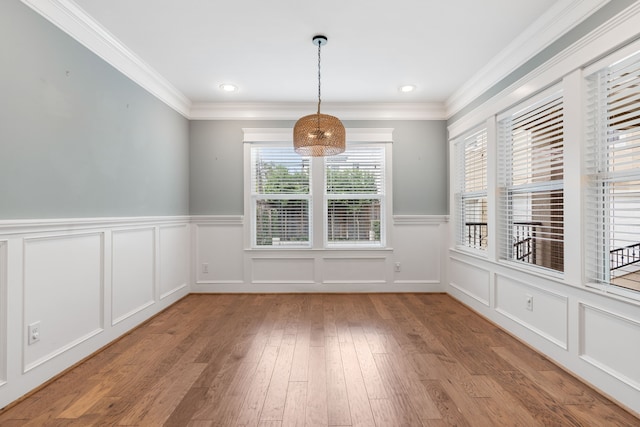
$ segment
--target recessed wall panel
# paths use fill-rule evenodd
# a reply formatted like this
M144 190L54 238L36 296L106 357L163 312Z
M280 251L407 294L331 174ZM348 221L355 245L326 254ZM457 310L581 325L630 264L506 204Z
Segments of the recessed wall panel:
M441 278L440 266L441 262L441 235L440 224L427 223L405 224L395 224L394 231L394 262L400 262L400 271L395 273L394 282L440 282Z
M179 225L177 226L164 226L159 228L160 263L159 265L160 275L159 282L161 299L181 288L187 286L189 278L188 268L190 256L189 233L188 225Z
M596 366L613 376L640 391L640 318L633 319L620 316L612 312L585 304L580 304L581 317L580 352L583 359Z
M7 259L7 246L5 241L0 241L0 387L6 383L7 375L7 331L6 327L7 323Z
M24 371L29 370L84 340L102 329L103 297L102 277L103 265L103 235L99 233L24 239L24 324L22 325L24 341ZM29 325L39 324L39 341L29 345L26 338Z
M252 283L267 283L271 284L284 283L314 283L314 270L315 260L312 258L254 258L251 260L252 270Z
M322 260L323 264L322 271L324 283L386 283L386 257L346 257L344 258L325 258Z
M542 287L534 286L504 275L498 274L496 278L496 310L520 324L564 349L567 349L568 335L568 297L547 290Z
M490 274L488 270L472 264L452 258L450 261L450 284L457 289L488 306L490 303Z
M155 230L151 228L143 228L141 229L120 230L112 232L112 325L118 323L126 318L154 303L155 261Z
M242 222L230 224L223 223L217 224L196 224L196 248L197 254L196 261L196 275L198 283L240 283L244 281L244 261L243 228Z

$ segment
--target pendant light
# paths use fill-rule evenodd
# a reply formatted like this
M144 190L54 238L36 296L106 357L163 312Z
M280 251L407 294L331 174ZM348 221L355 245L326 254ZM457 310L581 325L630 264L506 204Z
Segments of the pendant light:
M329 156L338 154L345 151L345 128L339 119L333 116L320 113L321 97L321 47L327 43L327 38L322 35L315 35L312 40L314 44L318 47L318 100L317 113L305 116L299 119L294 126L293 135L294 150L299 154L305 156Z

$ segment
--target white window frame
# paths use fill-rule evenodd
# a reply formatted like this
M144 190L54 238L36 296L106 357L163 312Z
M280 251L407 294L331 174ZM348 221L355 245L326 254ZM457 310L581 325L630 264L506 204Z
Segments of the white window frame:
M309 245L295 247L289 246L255 246L255 212L251 195L251 145L255 144L279 146L292 146L292 128L243 128L244 156L244 218L243 222L245 240L244 247L251 250L285 250L289 249L304 250L310 249L319 250L374 250L387 249L391 246L392 216L392 139L393 128L346 128L347 146L351 144L381 144L385 147L384 154L384 202L381 208L381 243L374 245L351 244L345 243L328 245L326 239L326 231L327 227L325 215L326 197L321 196L325 193L325 170L323 157L311 157L311 168L312 172L310 194L312 201L310 208L310 221L309 225L310 241Z
M560 278L564 277L564 271L567 263L563 261L563 271L539 265L532 262L514 260L512 239L513 225L513 207L511 203L511 198L506 195L530 194L534 195L539 192L543 193L562 190L564 199L564 179L516 185L512 181L511 174L503 168L510 167L512 160L504 158L510 156L506 147L507 142L502 129L502 121L517 115L522 111L533 109L547 101L559 97L564 103L562 86L558 84L539 93L526 100L522 101L514 107L497 116L498 168L498 204L497 211L500 225L498 230L499 260L521 268ZM562 237L563 246L566 245L564 231ZM565 217L563 208L563 223L566 223ZM563 175L566 167L563 162ZM508 143L511 143L511 135ZM530 197L527 202L531 202Z
M327 175L327 169L326 165L328 158L323 158L323 193L324 197L323 204L323 227L324 247L340 249L345 248L353 249L360 248L386 248L386 213L385 209L387 201L387 195L388 193L386 184L388 180L386 174L387 167L386 160L386 153L389 151L386 146L378 143L351 142L344 153L348 153L350 147L372 148L377 146L383 149L381 164L385 172L382 176L382 187L380 193L370 194L347 193L346 195L330 194L326 191ZM380 240L375 242L356 241L332 242L329 239L328 208L329 204L329 200L342 200L351 199L377 199L380 203Z
M311 247L313 240L313 173L313 163L307 155L309 171L309 192L305 194L295 193L261 194L254 193L252 185L250 192L251 243L253 248L268 248L279 247L293 249ZM308 240L299 242L280 242L269 245L257 245L257 206L259 200L302 200L307 202L307 208ZM250 150L254 148L286 148L292 146L282 143L274 143L270 144L258 143L256 144L251 144ZM253 159L250 159L250 171L248 179L250 184L252 184L253 165ZM292 155L296 155L291 148ZM251 152L250 157L254 156Z
M488 129L485 122L464 133L453 140L453 145L455 152L455 175L454 182L455 188L454 199L456 224L454 232L456 248L472 251L482 256L487 256L489 240L488 229L489 231L488 178L488 152L489 148ZM474 199L480 200L484 199L484 203L487 210L486 214L487 218L485 225L484 245L482 245L482 228L480 228L480 246L471 245L468 241L466 230L466 226L465 201ZM466 169L467 159L466 150L470 146L478 143L478 138L482 139L484 155L484 187L478 190L467 191L466 186L467 171Z
M609 127L602 124L602 119L595 110L601 110L606 99L598 99L598 103L595 107L587 101L585 126L587 135L585 139L586 149L584 163L587 185L585 191L584 204L584 219L586 235L584 242L585 252L584 274L586 279L586 285L610 293L638 300L640 296L640 291L631 289L611 283L610 261L611 237L609 230L611 220L610 215L610 200L603 195L599 196L601 189L616 182L640 180L640 166L630 171L612 172L608 170L608 148L602 144L602 135L608 135ZM591 81L607 69L614 68L620 63L630 59L634 62L640 62L640 41L631 44L606 57L586 68L583 72L585 80L585 95L586 99L596 95L590 93ZM640 264L636 264L633 269L640 270ZM602 214L597 216L596 211ZM593 90L599 91L600 87ZM638 231L633 232L638 235ZM638 227L637 223L633 226Z

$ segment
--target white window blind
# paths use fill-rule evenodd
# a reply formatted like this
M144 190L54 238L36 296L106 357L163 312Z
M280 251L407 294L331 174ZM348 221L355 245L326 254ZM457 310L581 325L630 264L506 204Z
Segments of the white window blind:
M311 200L310 171L311 165L309 157L302 157L295 153L291 147L280 147L252 145L251 150L251 193L254 227L253 243L254 247L287 246L308 247L311 241L309 228L311 211L310 206Z
M383 246L385 233L383 216L385 199L384 166L385 148L382 144L363 145L351 144L343 154L325 158L325 201L326 223L325 230L327 246Z
M564 271L564 255L563 232L564 225L563 204L563 99L561 94L557 93L538 101L523 105L516 111L499 120L498 127L499 148L498 153L499 204L500 226L498 232L501 258L520 262L558 271Z
M640 290L640 53L605 68L587 77L587 148L585 157L587 178L586 210L586 250L586 273L588 281L624 289Z
M486 251L488 234L487 219L487 129L483 127L472 131L458 139L455 143L455 148L457 152L457 163L458 187L455 198L458 221L456 225L456 236L457 244Z

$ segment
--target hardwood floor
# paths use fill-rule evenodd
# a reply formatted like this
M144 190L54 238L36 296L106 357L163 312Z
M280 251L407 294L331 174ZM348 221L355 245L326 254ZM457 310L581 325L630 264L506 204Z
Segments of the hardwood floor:
M127 425L152 426L403 426L639 426L639 420L448 296L439 294L245 295L191 295L13 407L0 413L1 426Z

